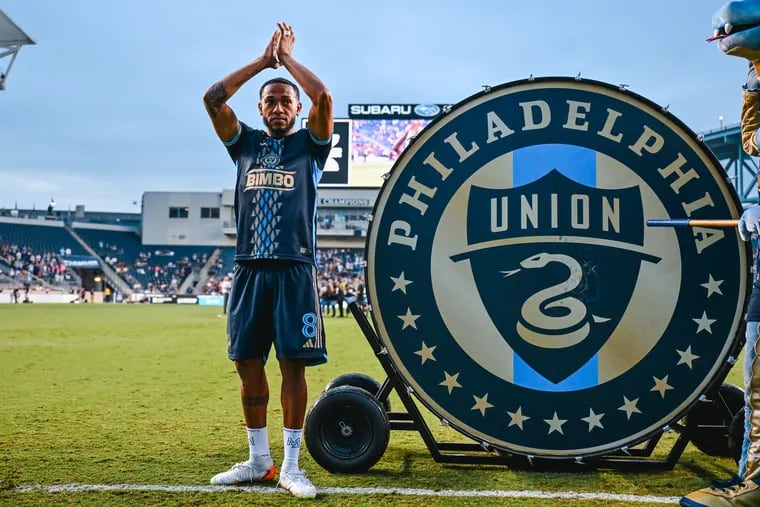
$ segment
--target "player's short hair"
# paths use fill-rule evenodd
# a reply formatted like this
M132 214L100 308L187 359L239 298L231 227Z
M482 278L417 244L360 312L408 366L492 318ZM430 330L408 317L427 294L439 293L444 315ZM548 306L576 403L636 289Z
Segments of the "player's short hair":
M281 77L277 77L271 79L267 81L261 86L260 91L260 98L263 98L263 91L268 85L273 84L279 83L287 85L293 88L295 92L297 99L300 100L300 95L299 90L296 84L289 80L285 78Z

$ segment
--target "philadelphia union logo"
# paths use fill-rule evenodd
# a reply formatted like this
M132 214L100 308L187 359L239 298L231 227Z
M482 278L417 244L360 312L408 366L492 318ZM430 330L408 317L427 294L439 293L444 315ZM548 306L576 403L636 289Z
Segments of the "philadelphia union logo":
M400 157L380 193L369 232L367 278L375 325L402 377L426 406L462 433L512 452L556 457L601 454L638 443L683 415L720 371L738 335L748 287L748 249L733 230L706 228L647 228L647 218L691 218L738 217L741 207L717 160L683 124L642 97L599 82L546 78L506 84L465 100L429 125Z

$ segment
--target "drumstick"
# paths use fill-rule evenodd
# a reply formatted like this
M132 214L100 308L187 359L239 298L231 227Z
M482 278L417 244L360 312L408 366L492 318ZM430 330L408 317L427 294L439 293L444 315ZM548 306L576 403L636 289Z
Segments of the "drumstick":
M647 219L647 226L654 227L724 227L728 228L738 226L739 220L737 219Z

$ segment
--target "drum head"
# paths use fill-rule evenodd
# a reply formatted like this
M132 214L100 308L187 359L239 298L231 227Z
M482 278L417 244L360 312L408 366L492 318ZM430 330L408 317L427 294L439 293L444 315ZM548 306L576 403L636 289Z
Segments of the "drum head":
M749 287L749 248L732 228L651 228L645 224L649 218L738 218L742 207L718 160L686 125L646 98L604 83L566 78L542 78L504 84L466 99L432 122L400 156L379 194L368 233L366 276L375 327L397 370L422 403L464 435L514 453L561 458L603 454L641 442L680 418L717 377L724 377L730 365L726 360L738 340Z

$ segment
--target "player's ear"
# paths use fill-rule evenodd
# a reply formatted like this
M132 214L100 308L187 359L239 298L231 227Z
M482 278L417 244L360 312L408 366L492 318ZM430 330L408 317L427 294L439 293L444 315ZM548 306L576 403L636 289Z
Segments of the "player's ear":
M259 114L263 116L263 112L262 103L260 102L258 102L258 108Z
M297 115L301 113L302 109L302 103L299 101L297 104L297 108L296 113Z

